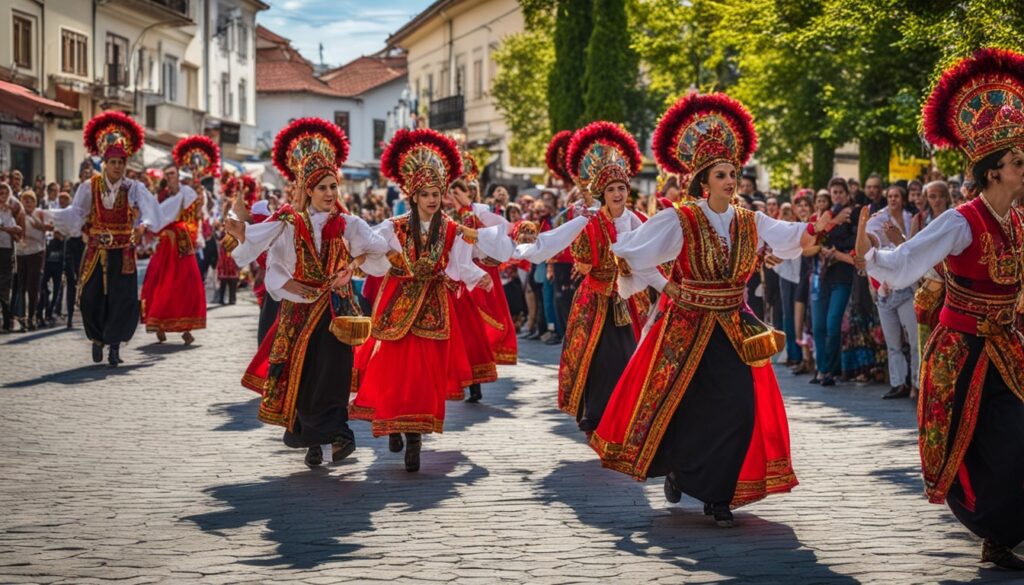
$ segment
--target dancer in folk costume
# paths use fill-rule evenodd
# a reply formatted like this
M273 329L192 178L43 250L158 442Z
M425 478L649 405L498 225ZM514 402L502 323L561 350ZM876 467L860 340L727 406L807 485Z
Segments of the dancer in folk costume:
M942 263L946 291L938 322L923 350L919 404L920 452L927 496L932 503L946 503L961 522L983 540L982 560L1007 569L1024 570L1024 561L1012 551L1024 540L1024 367L1024 334L1016 323L1015 310L1024 282L1024 221L1011 204L1024 194L1024 55L1000 49L983 49L944 72L923 108L925 138L936 147L960 149L967 157L970 173L982 194L933 220L927 227L893 250L872 249L867 232L867 214L861 214L856 249L870 276L894 288L911 286L932 267Z
M216 172L220 164L219 148L206 136L191 136L178 142L172 152L175 165L164 168L164 176L168 186L157 195L162 204L180 208L176 219L159 232L157 247L149 262L141 292L141 316L148 332L155 332L160 343L166 341L166 332L181 332L185 345L195 341L191 331L206 328L206 304L205 289L195 257L205 199L190 187L182 184L178 175L179 169L190 169L194 183L199 183L202 177Z
M780 392L769 358L778 351L781 335L758 321L744 303L744 285L758 266L761 243L767 243L779 258L797 258L820 226L783 222L731 205L737 184L737 174L756 148L756 136L751 116L741 104L723 94L687 95L669 109L657 127L652 146L662 169L693 177L688 191L699 200L663 210L638 229L620 237L611 250L635 269L633 277L620 280L620 292L631 291L650 283L672 300L645 336L621 378L591 443L605 466L643 480L664 475L666 500L678 503L683 492L705 502L705 510L721 527L734 524L730 508L748 504L770 493L787 492L798 483L791 467L787 422ZM674 258L678 266L667 283L662 276L645 283L638 274L641 269L652 269Z
M109 346L108 365L115 368L121 361L119 354L120 344L130 340L140 320L136 266L136 243L144 230L159 231L177 216L181 201L172 201L164 208L142 183L124 177L126 162L143 145L144 131L131 117L119 112L106 112L91 119L84 131L85 146L92 155L104 157L103 171L80 185L69 208L43 211L61 233L75 233L80 229L87 244L82 260L78 293L85 333L92 343L92 360L102 362L104 345Z
M341 128L319 118L300 118L276 135L272 161L284 177L293 182L300 197L296 206L284 205L264 222L248 225L236 219L225 220L229 234L240 243L231 254L244 266L267 250L266 292L280 301L279 314L241 380L244 386L263 394L258 416L261 421L285 427L284 442L288 447L308 449L304 460L309 467L342 460L355 450L354 435L348 425L348 400L353 381L353 346L361 344L369 334L369 320L362 317L351 286L351 274L366 262L382 271L386 266L386 244L361 218L345 213L340 201L338 171L348 154L349 144Z
M359 391L350 409L353 418L370 421L373 436L389 435L389 449L393 452L405 451L405 469L418 472L423 434L443 431L446 392L455 352L460 351L457 319L452 315L461 281L471 290L477 286L489 289L494 285L489 276L473 262L473 245L478 239L505 240L511 254L511 244L506 235L491 227L476 232L458 225L442 212L442 199L453 179L462 173L459 152L452 140L430 129L404 130L399 130L381 157L381 172L399 185L411 203L411 213L389 219L378 226L378 232L389 242L391 266L376 297L373 312L373 340L358 351L357 364L360 371ZM501 259L500 252L488 253Z
M219 214L220 239L218 243L218 251L216 267L216 276L218 284L218 290L215 296L216 302L221 305L235 304L237 299L237 290L240 277L240 268L231 253L238 244L224 228L229 215L229 210L237 204L235 203L243 198L242 187L242 180L226 172L221 178L221 196Z

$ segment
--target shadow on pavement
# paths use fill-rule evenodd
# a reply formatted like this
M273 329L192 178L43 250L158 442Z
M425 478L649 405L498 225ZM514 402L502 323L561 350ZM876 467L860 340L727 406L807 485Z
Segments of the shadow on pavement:
M699 503L687 497L682 505L658 509L651 506L641 484L623 475L602 469L597 461L563 462L540 482L539 498L547 504L568 506L583 523L617 537L616 549L636 556L657 558L671 563L688 572L706 571L731 579L763 583L858 583L854 578L834 573L830 568L819 563L814 551L806 549L789 526L768 521L742 509L735 512L738 527L730 529L717 528L703 513ZM649 483L661 482L653 478Z
M201 344L195 343L186 346L181 340L179 336L178 338L169 337L167 342L161 343L155 341L135 348L140 352L148 356L164 356L181 352L190 351L202 347Z
M237 432L254 430L263 426L256 416L260 402L260 397L256 396L250 400L242 402L220 403L209 406L207 410L208 414L222 417L228 419L213 430L217 431L233 431Z
M345 559L381 557L379 552L361 556L357 553L366 546L359 537L374 532L372 515L386 508L396 513L414 512L432 508L445 500L457 496L460 488L473 484L489 475L485 469L469 462L460 451L432 451L427 442L423 454L423 467L418 474L404 472L400 455L390 454L388 461L371 464L364 478L349 479L344 476L344 465L313 470L303 470L284 477L268 477L259 482L223 485L206 490L207 494L227 506L225 510L181 518L196 525L204 532L230 537L230 531L251 524L265 524L264 538L277 544L274 556L241 560L244 564L309 569L325 563ZM302 452L293 449L300 466ZM360 449L355 454L368 456L368 449ZM429 482L429 490L422 487Z
M107 380L122 376L136 370L151 367L159 359L149 359L142 363L123 364L116 368L108 368L105 363L99 364L93 364L72 369L43 375L35 378L4 384L2 388L23 388L52 383L56 383L68 385L93 382L103 380Z
M476 425L484 423L492 419L504 419L513 418L513 411L523 403L511 397L516 387L511 380L501 378L497 383L485 384L481 387L483 396L481 402L474 404L456 401L447 401L444 430L446 433L464 431Z
M76 331L73 329L70 330L63 325L30 333L14 333L6 335L7 340L1 345L14 345L32 342L33 341L50 337L61 334Z

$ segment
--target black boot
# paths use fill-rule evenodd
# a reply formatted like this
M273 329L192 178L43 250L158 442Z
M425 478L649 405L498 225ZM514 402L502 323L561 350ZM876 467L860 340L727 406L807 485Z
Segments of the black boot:
M664 487L664 494L667 501L674 504L680 502L682 493L675 485L672 478L672 472L670 472L665 476Z
M1008 570L1019 571L1024 571L1024 559L1016 555L1010 547L996 543L990 539L984 539L982 553L982 561L994 563L997 567Z
M717 503L711 505L710 511L711 511L716 524L720 527L734 527L734 518L728 503ZM705 509L705 513L707 513L708 509L706 504Z
M101 363L103 359L103 344L95 341L92 344L92 359L94 363Z
M353 453L356 447L355 442L350 439L339 437L332 444L332 463L336 463L344 459Z
M420 455L422 443L422 436L418 433L406 433L406 449L404 462L406 471L411 472L417 472L420 468Z
M403 439L401 433L390 433L389 436L389 451L393 453L397 453L401 452L404 448L404 444Z
M305 464L311 468L319 467L323 462L323 456L321 446L314 446L308 448L305 458Z
M108 367L112 368L116 367L123 362L119 356L119 344L113 344L109 346L108 355Z
M478 403L482 398L481 385L477 383L469 385L470 394L468 398L466 398L465 402L470 403Z
M228 289L229 289L229 299L228 304L232 305L236 304L236 297L238 284L238 280L236 279L231 281L230 281Z
M886 399L905 398L910 396L910 390L909 386L905 385L898 386L892 387L888 393L882 396L882 399Z
M215 303L221 305L226 304L225 300L225 296L227 288L227 281L222 279L219 283L218 290L215 296Z

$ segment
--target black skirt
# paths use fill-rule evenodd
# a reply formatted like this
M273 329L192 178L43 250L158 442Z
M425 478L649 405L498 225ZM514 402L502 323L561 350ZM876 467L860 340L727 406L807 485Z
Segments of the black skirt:
M1024 541L1024 404L1009 388L995 367L990 365L986 374L974 433L963 462L966 469L966 478L962 471L954 481L947 495L947 503L957 518L974 534L1012 548ZM969 383L984 345L980 337L968 337L970 349L966 364L956 386L952 422L953 430L959 426ZM957 433L951 432L949 436L950 447ZM969 487L962 483L965 478Z
M691 381L668 425L648 472L648 477L664 476L672 471L674 484L683 492L706 503L729 503L732 499L753 432L755 412L753 377L750 367L744 364L722 329L716 325Z
M330 443L339 438L354 440L354 435L348 425L348 404L350 395L353 364L353 352L351 346L341 343L329 330L331 312L326 310L311 335L301 375L296 402L296 416L292 431L285 431L283 440L287 446L295 448L310 447Z
M611 395L636 348L636 341L632 325L616 326L614 316L614 302L609 302L603 326L591 360L583 390L580 407L577 411L577 419L580 430L593 431L597 429Z
M118 344L129 341L132 337L140 320L137 277L135 271L122 275L123 255L122 250L109 250L106 255L107 259L106 281L107 285L105 294L103 285L104 275L102 260L98 261L89 279L82 286L80 305L84 329L88 339L109 345Z

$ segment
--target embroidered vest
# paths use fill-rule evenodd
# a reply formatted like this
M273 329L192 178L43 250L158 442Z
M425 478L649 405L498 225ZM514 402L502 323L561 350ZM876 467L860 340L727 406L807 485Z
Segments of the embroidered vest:
M731 251L727 249L702 210L696 204L684 204L677 209L683 233L683 245L672 274L678 278L679 296L675 301L683 308L694 310L726 311L739 309L743 303L745 285L756 269L758 262L757 249L758 237L754 212L736 206L734 219L730 225Z
M134 245L133 230L137 212L130 207L128 200L129 184L123 181L115 197L115 201L112 209L107 209L102 202L102 195L105 184L102 174L91 179L91 187L93 199L90 211L82 230L87 239L88 245L95 248L108 250L127 248Z

